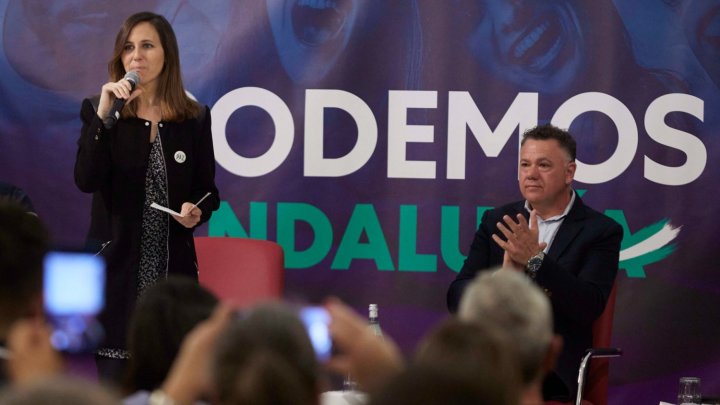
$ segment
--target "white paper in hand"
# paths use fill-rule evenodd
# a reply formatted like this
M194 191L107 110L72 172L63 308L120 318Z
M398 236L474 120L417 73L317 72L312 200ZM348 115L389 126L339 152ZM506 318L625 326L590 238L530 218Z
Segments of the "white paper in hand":
M173 210L166 207L160 205L154 202L152 202L150 207L173 215L182 217L185 216Z
M160 205L154 202L152 203L151 203L150 207L167 213L173 215L181 217L185 216L169 208ZM191 211L199 204L211 194L210 192L207 192L203 197L194 204L191 207L188 211Z

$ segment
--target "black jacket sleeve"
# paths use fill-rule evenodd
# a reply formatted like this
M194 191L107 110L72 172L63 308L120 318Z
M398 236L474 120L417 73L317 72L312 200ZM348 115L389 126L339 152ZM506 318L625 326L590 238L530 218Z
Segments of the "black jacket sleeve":
M491 238L493 227L488 224L490 211L486 211L481 218L481 223L475 234L467 257L460 271L455 279L451 284L448 290L446 298L449 311L454 314L457 311L460 300L467 285L477 274L480 271L491 267L490 252L491 243L494 243Z
M80 116L81 116L82 124L76 157L74 172L75 183L81 191L89 193L97 191L109 181L111 172L111 160L110 151L111 137L115 131L105 129L90 100L85 98L82 104Z

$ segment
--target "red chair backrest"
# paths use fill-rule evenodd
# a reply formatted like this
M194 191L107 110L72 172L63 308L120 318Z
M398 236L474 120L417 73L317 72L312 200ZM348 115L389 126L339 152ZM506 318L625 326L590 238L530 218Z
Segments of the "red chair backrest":
M608 392L609 366L609 358L595 358L590 361L587 373L586 382L583 399L590 402L595 405L603 405L607 404ZM612 289L604 310L600 317L593 322L593 348L604 348L611 347L611 340L616 296L617 284L615 284Z
M225 237L194 237L198 262L200 283L212 291L222 300L230 300L239 307L245 307L267 299L280 298L283 292L284 274L284 255L281 246L274 242L254 239Z

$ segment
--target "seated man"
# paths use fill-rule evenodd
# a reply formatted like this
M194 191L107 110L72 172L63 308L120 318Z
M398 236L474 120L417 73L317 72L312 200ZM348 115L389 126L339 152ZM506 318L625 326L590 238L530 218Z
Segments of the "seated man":
M461 320L482 325L502 332L510 339L510 345L516 352L521 374L522 391L520 403L526 405L543 403L542 388L544 377L551 372L562 345L562 338L553 334L552 316L550 302L543 292L525 276L510 269L481 272L468 286L461 300L458 315Z
M527 131L521 141L519 172L519 187L524 200L508 204L486 212L483 216L462 269L450 286L447 295L448 308L452 312L456 311L465 287L480 272L491 267L501 265L523 271L541 287L550 299L552 305L555 331L563 337L564 347L559 357L555 370L562 383L555 389L545 392L545 399L570 400L577 387L576 376L582 352L592 345L592 324L602 313L613 286L618 267L622 229L619 224L585 205L571 187L576 168L576 144L570 134L551 125L542 125Z

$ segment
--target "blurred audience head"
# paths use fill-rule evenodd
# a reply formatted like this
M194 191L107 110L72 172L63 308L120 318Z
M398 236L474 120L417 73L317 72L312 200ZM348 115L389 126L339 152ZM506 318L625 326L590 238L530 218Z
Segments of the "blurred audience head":
M430 370L441 370L449 375L459 372L463 375L471 377L470 384L464 383L460 378L456 384L460 388L467 390L468 395L480 395L481 403L504 404L516 404L518 400L518 393L521 386L521 377L516 354L506 334L490 325L462 321L455 318L449 318L431 331L422 341L415 356L415 364ZM431 398L437 393L444 392L438 383L427 387L427 396ZM431 375L424 371L417 376L424 378ZM472 389L469 387L461 388L465 385L472 385ZM425 402L427 403L443 403L442 402Z
M25 316L36 316L42 313L43 258L47 250L49 237L47 230L37 216L28 214L24 208L14 202L0 201L0 339L5 339L8 328L15 320Z
M255 307L243 314L226 329L218 340L215 355L214 377L219 403L224 404L281 405L286 404L309 405L318 403L319 393L319 368L311 342L295 309L280 303L267 303Z
M115 405L120 403L119 398L102 386L92 382L76 378L64 377L56 377L38 381L31 384L12 388L0 394L0 405Z
M30 213L35 214L35 209L33 205L31 200L25 191L18 187L10 183L0 181L0 201L9 201L14 202L20 205L26 212Z
M139 390L152 390L160 386L167 375L185 337L198 323L210 317L219 300L212 293L192 279L181 276L170 276L167 280L161 281L145 290L138 301L131 319L128 341L128 346L131 357L125 381L125 390L129 393Z
M512 345L517 352L524 384L530 384L539 380L552 366L548 361L552 362L559 351L558 343L553 338L553 323L550 302L543 292L525 275L513 269L496 269L482 272L468 286L459 305L458 317L464 321L477 322L504 331L512 341Z
M516 405L518 402L508 402L505 385L498 385L487 391L485 384L479 384L480 378L471 374L473 369L467 370L463 369L467 362L455 368L437 367L427 364L419 364L411 366L403 372L389 381L380 391L372 395L368 405L444 405L448 404L459 405Z

